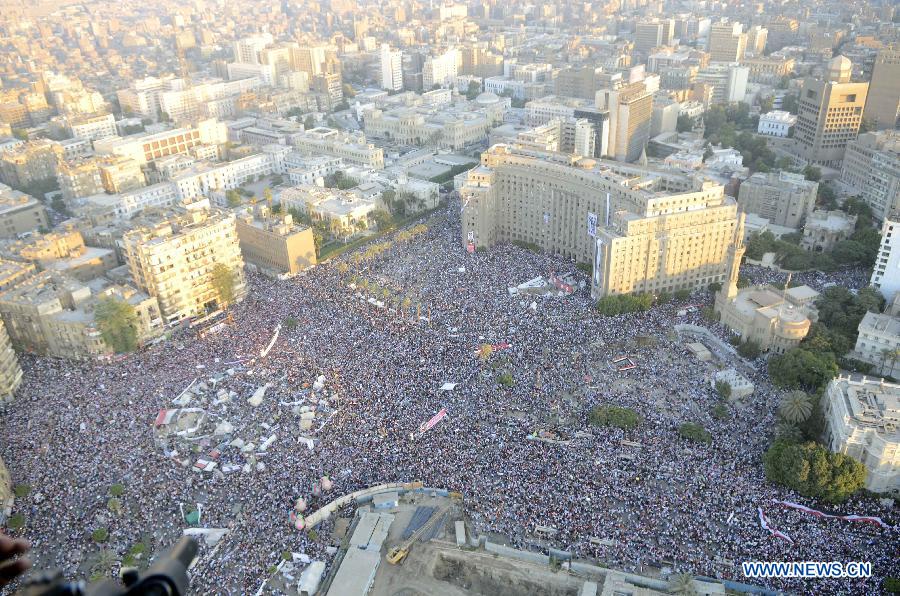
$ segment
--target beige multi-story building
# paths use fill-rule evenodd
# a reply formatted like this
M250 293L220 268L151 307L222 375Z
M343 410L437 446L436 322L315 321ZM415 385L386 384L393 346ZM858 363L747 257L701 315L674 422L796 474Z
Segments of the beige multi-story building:
M140 165L165 156L188 153L192 148L202 145L217 145L227 142L227 129L225 124L213 119L199 121L196 126L179 128L156 133L139 134L126 137L111 137L95 141L94 147L97 154L109 154L132 158Z
M892 315L872 312L867 312L859 323L857 340L853 352L848 356L872 364L874 368L873 373L895 377L900 375L900 319Z
M873 67L871 80L865 105L864 116L876 130L893 130L900 127L900 47L881 50L877 56Z
M757 214L768 219L772 224L798 229L814 208L818 189L818 183L806 180L802 175L784 171L776 172L757 172L742 183L738 193L738 203L744 211Z
M771 85L779 84L782 78L792 74L796 62L794 58L786 57L772 56L764 57L763 56L750 58L746 57L740 61L741 65L747 67L749 70L748 78L749 82Z
M99 171L103 187L107 193L123 193L136 190L146 185L146 179L143 173L139 162L130 158L121 156L107 156L99 162Z
M70 205L77 199L98 194L104 192L104 187L102 183L98 160L93 158L88 158L69 162L64 161L59 164L57 170L57 181L59 185L63 200Z
M129 286L120 286L101 279L85 284L60 274L44 271L0 294L0 313L10 338L17 349L62 358L85 359L109 355L113 350L103 339L95 319L94 312L101 299L124 300L133 306L138 317L138 337L141 342L151 338L164 331L157 300Z
M744 341L754 342L764 351L772 351L780 354L796 347L807 335L812 324L817 318L814 302L819 294L807 286L779 289L765 285L753 286L738 290L737 285L740 263L745 249L739 241L729 251L729 277L716 295L714 309L721 322Z
M824 443L833 451L846 454L863 464L868 471L865 486L869 491L900 494L900 395L900 385L890 384L883 381L864 377L860 381L841 376L829 382L822 399L825 421Z
M384 169L384 154L383 149L367 142L364 134L360 132L352 133L324 127L316 127L301 133L291 134L289 143L305 155L328 155L341 158L348 162L364 166L373 169Z
M19 364L18 359L4 325L0 318L0 411L13 400L15 393L22 381L23 373ZM3 494L3 462L0 458L0 510L4 502Z
M21 234L32 232L41 228L49 228L49 221L46 209L39 201L29 195L12 189L8 186L0 184L0 238L14 238Z
M197 208L160 222L155 227L143 227L124 233L122 240L126 261L137 286L158 299L162 315L167 322L175 322L186 318L204 315L223 306L212 276L215 265L222 264L231 271L234 279L234 299L239 300L245 296L246 288L234 214Z
M593 265L592 292L595 297L636 292L667 292L704 286L724 279L728 265L727 252L741 226L736 203L725 195L722 186L699 176L530 149L507 145L496 145L482 154L482 165L469 171L461 192L464 207L462 217L462 244L478 247L513 241L532 243L547 252Z
M16 258L37 264L44 270L58 272L77 280L87 282L101 276L119 265L115 252L109 249L86 246L81 233L73 229L43 234L13 244L7 249Z
M316 252L312 228L295 224L290 214L276 215L269 213L265 207L258 206L256 210L239 214L236 220L236 227L242 254L245 261L263 269L292 275L316 265Z
M55 179L57 165L63 158L63 149L58 143L44 139L29 142L24 145L13 150L0 154L0 182L16 188L23 188L35 182L40 182Z
M10 474L1 456L0 458L0 523L4 523L7 504L13 497L13 491Z
M649 141L653 107L653 93L647 90L641 81L616 90L604 89L597 92L596 103L599 109L608 111L608 143L606 156L621 161L633 162L641 157Z
M846 57L839 56L830 61L828 80L805 78L801 91L796 125L794 130L795 154L801 161L814 165L840 169L847 144L856 139L866 103L868 83L849 83L852 65Z
M0 259L0 293L15 286L37 273L37 267L32 263L4 259Z
M710 29L708 49L711 61L716 62L738 62L742 60L747 46L747 34L743 32L743 24L730 22L721 22L712 24Z

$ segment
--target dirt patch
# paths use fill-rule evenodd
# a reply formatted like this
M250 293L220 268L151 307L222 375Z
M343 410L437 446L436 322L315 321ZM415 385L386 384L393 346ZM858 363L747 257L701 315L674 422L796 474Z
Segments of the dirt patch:
M537 596L578 596L578 588L570 583L565 575L556 579L550 571L537 577L530 577L512 565L498 560L474 562L464 558L443 554L436 558L433 570L434 578L474 594L485 596L519 596L526 594Z

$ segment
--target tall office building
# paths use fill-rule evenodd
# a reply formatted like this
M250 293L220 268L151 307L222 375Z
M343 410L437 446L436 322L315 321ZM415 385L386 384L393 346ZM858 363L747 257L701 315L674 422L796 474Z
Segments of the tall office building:
M880 292L889 304L893 303L895 295L900 289L900 213L894 213L885 218L882 224L882 238L870 282L872 286Z
M746 52L751 53L755 56L760 56L764 53L765 47L767 43L768 31L766 28L758 25L754 25L747 31L747 37Z
M291 65L293 70L307 73L311 79L315 76L323 74L326 68L327 53L325 46L305 46L291 49Z
M740 23L721 22L711 25L708 48L711 61L718 62L739 62L744 56L747 45L747 34L743 32L743 27Z
M649 140L652 115L653 94L646 89L643 83L637 82L616 90L604 89L597 92L596 104L598 108L609 112L609 127L607 151L606 155L620 161L633 162L640 158Z
M850 83L852 64L845 56L836 56L829 64L828 80L805 78L801 91L794 138L794 154L804 162L818 166L840 168L847 144L856 139L866 103L868 83Z
M634 46L635 50L645 54L658 47L671 45L673 40L674 30L674 20L670 19L652 19L654 20L635 23Z
M817 195L818 183L806 180L803 175L783 171L781 172L755 173L741 184L738 196L738 203L745 212L753 213L766 218L773 224L793 228L799 228L808 215L813 211Z
M447 87L451 86L455 81L458 74L459 58L459 53L456 49L452 48L437 56L430 56L426 58L423 67L423 87L426 91L431 89L436 85Z
M900 48L882 49L875 59L864 112L864 116L876 130L900 128Z
M398 50L392 50L388 44L382 44L380 52L381 84L382 88L389 91L400 91L403 87L402 52Z
M592 293L595 297L636 292L664 292L701 287L724 280L729 267L728 250L736 238L742 238L742 224L735 201L724 194L724 187L699 176L518 147L498 144L482 154L482 166L470 170L463 188L462 244L489 247L499 242L522 241L536 244L547 252L585 263L593 263Z
M862 133L858 138L847 145L841 173L841 182L855 194L859 195L871 208L875 218L883 220L894 212L900 209L900 131L890 130Z
M263 33L249 37L240 39L234 42L233 46L235 62L251 64L260 64L260 52L269 45L274 44L274 37L268 33Z

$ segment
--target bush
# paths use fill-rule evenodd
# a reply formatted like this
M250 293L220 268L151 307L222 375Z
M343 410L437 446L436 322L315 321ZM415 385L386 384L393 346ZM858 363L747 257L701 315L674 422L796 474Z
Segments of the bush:
M728 382L719 380L715 384L715 388L718 395L723 399L727 399L731 397L732 391L731 385Z
M592 274L592 264L588 263L581 262L576 264L576 268L585 273L589 275Z
M713 306L706 306L701 309L701 315L704 320L711 322L715 322L718 320L718 316Z
M291 552L286 550L281 553L281 558L285 561L290 561L292 557Z
M92 532L91 536L95 543L101 543L106 542L109 536L108 530L105 528L97 528Z
M510 372L505 371L497 376L497 382L506 387L512 387L515 383L515 382Z
M769 375L775 385L782 388L798 388L813 392L825 386L839 372L833 353L816 353L800 348L795 348L782 355L774 356L769 359L768 368Z
M7 521L7 526L9 529L14 531L19 530L25 527L25 519L24 514L18 513L9 517Z
M722 283L718 282L713 282L708 285L708 291L712 293L716 293L720 291L722 288Z
M283 322L283 326L287 329L293 329L297 327L299 322L296 318L290 316L285 318Z
M655 301L657 305L662 305L666 304L672 300L671 296L664 292L662 292L656 296L656 301Z
M674 292L674 298L678 300L685 300L689 299L692 293L692 289L681 289Z
M309 528L307 532L307 536L310 541L316 541L318 538L318 534L316 530L312 528Z
M632 429L638 426L642 422L642 417L636 412L629 408L613 406L597 406L592 409L589 414L589 421L593 424L599 426L610 426L625 430Z
M883 588L885 592L892 593L900 593L900 578L886 577L883 581Z
M120 483L117 483L110 486L109 491L110 495L114 497L121 497L124 493L125 489L124 485Z
M724 421L729 417L730 413L728 407L724 404L720 403L715 405L711 410L711 415L717 420Z
M864 486L867 468L846 454L833 453L817 443L809 442L799 444L777 439L763 457L765 474L770 482L785 486L806 497L820 498L831 503L841 503Z
M629 313L646 311L650 309L653 303L653 296L650 294L626 294L605 296L597 301L596 307L600 314L606 316L612 316Z
M30 492L31 488L29 484L17 484L14 488L14 493L17 498L23 498L27 497Z
M692 423L684 423L678 426L678 434L684 438L698 443L709 444L712 439L711 435L705 428L698 424Z
M741 343L737 348L738 354L745 358L752 360L758 358L762 352L759 344L752 340L748 340Z
M515 240L511 243L516 246L530 251L539 254L543 252L540 246L535 243L528 242L519 240Z

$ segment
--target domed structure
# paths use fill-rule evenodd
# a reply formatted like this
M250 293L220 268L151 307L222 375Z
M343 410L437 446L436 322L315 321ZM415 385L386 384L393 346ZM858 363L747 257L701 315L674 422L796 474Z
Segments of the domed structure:
M852 62L846 57L842 55L838 55L829 62L828 69L828 80L834 82L845 83L850 82L852 71Z
M483 92L476 97L474 101L479 105L482 106L492 105L498 103L500 100L499 96L491 92Z

